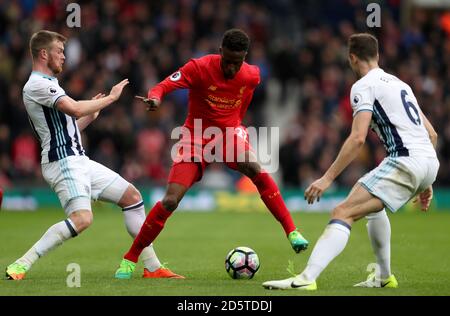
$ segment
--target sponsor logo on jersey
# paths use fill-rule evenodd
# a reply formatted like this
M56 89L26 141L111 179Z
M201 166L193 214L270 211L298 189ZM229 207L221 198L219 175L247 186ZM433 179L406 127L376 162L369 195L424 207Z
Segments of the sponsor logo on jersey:
M223 109L233 109L238 107L241 105L242 101L241 99L229 99L225 97L221 97L212 95L210 93L205 100L208 104L212 107Z

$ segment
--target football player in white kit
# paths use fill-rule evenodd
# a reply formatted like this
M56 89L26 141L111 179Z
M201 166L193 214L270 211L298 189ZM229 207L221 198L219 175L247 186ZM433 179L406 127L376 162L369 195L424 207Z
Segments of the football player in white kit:
M347 244L352 223L367 215L368 221L368 230L379 268L364 281L355 285L362 287L397 287L398 283L390 269L390 224L384 208L395 212L412 198L417 197L423 211L428 210L433 194L432 185L438 173L439 165L435 149L437 138L436 132L422 112L410 87L396 77L384 72L378 65L378 41L374 36L364 33L351 35L348 42L350 66L360 79L351 87L351 103L353 110L353 121L351 133L343 145L335 161L320 179L313 182L305 191L305 198L310 204L320 200L323 193L340 173L357 157L360 149L363 145L370 127L377 133L384 145L388 154L379 166L358 180L346 199L333 209L330 222L316 244L308 261L306 268L297 276L282 280L264 282L263 286L268 289L288 289L317 290L316 279L332 260L341 253Z
M95 120L101 110L119 99L123 89L128 83L128 78L113 86L109 95L99 94L91 100L76 101L69 97L59 85L56 75L61 72L65 58L64 49L65 37L58 33L43 30L31 35L30 48L33 64L33 71L23 89L23 99L29 118L30 123L41 145L42 173L44 178L57 195L68 218L53 225L44 234L23 256L7 267L6 278L14 280L22 280L31 267L39 258L69 239L75 237L91 225L93 218L91 207L91 199L111 202L122 207L126 229L133 238L137 235L145 219L145 209L140 192L132 185L115 172L89 159L85 154L81 141L80 132ZM145 267L143 277L150 278L183 278L161 265L151 244L141 256Z

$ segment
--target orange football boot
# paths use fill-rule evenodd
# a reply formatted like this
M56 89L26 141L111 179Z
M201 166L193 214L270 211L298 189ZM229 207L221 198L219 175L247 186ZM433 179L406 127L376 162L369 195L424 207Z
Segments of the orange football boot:
M185 279L185 277L177 274L173 272L169 269L164 267L160 267L160 268L154 271L155 272L150 272L148 269L144 268L143 278L164 278L181 279Z

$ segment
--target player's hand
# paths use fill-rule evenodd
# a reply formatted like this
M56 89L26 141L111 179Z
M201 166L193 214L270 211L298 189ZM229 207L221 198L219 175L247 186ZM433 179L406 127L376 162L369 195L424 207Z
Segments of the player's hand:
M431 185L430 187L429 187L417 195L415 199L414 198L413 203L415 203L419 202L421 207L422 212L426 212L428 209L431 203L431 201L433 197L433 190Z
M117 101L122 93L124 87L129 83L128 79L125 79L123 80L111 88L110 95L112 97L114 101Z
M135 98L140 100L147 104L147 111L154 111L158 109L160 105L160 100L153 98L146 98L142 96L135 96Z
M331 184L333 182L326 177L324 175L323 177L313 182L305 191L304 197L308 202L308 204L313 204L317 198L318 203L319 202L322 195L328 188Z
M92 96L92 100L100 99L101 98L106 96L106 95L102 93L99 93L93 97Z

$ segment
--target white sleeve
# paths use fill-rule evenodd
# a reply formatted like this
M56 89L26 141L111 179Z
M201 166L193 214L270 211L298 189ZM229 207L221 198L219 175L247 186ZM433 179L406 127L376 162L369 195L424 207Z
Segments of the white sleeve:
M352 86L350 96L350 100L353 111L353 116L355 116L358 112L363 111L369 111L373 112L373 107L375 99L372 88L368 85L364 83L360 83Z
M40 105L48 107L53 108L55 104L59 98L66 95L65 91L56 83L49 80L40 81L31 86L28 92L28 97Z
M409 85L407 85L408 87L408 92L407 90L409 98L413 101L414 105L416 105L419 109L420 107L419 103L412 89Z

